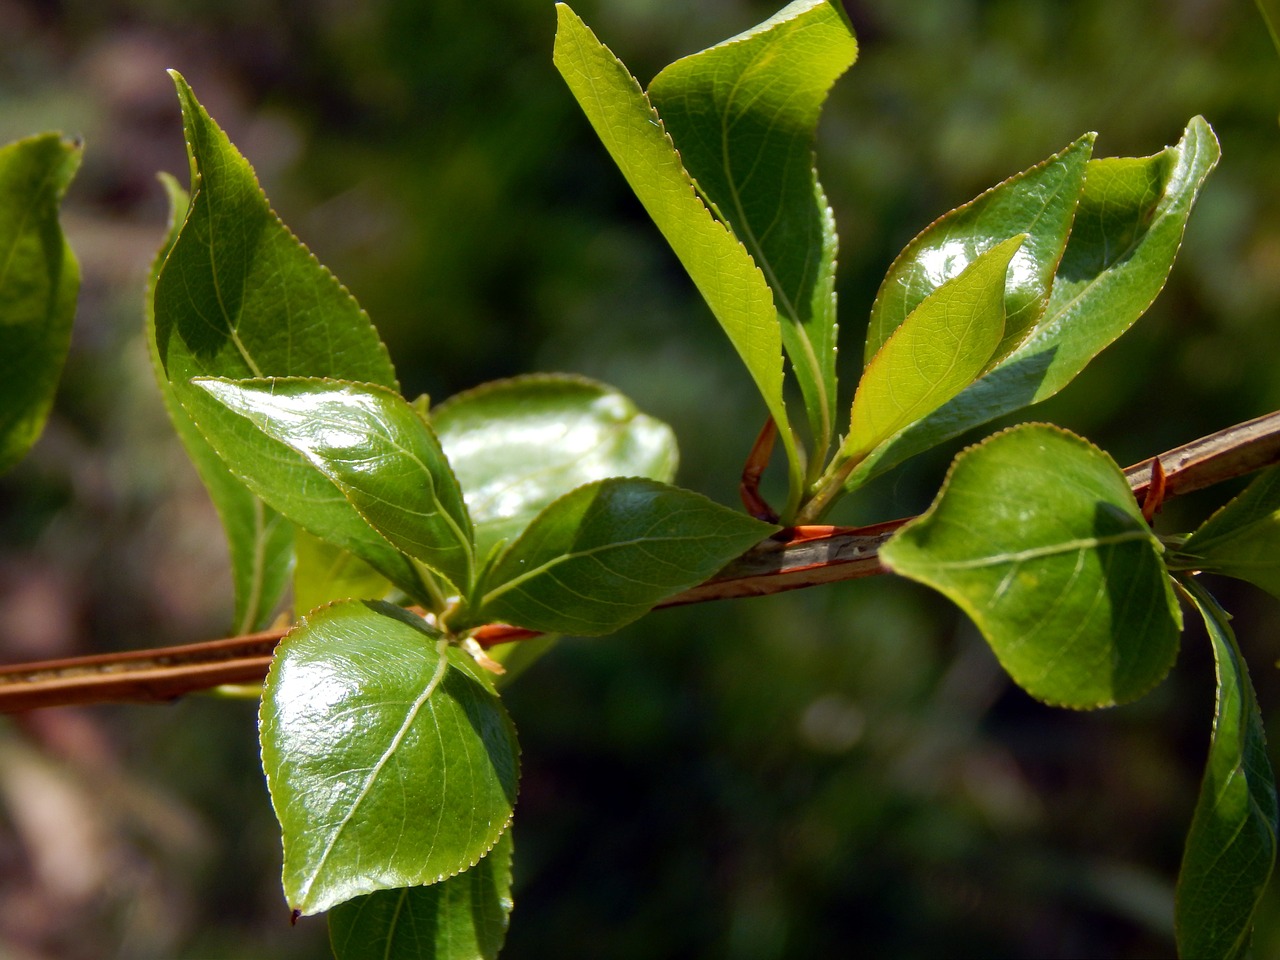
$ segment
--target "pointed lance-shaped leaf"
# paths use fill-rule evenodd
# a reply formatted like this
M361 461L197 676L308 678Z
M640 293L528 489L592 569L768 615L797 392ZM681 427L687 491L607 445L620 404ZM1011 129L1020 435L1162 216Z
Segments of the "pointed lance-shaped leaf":
M1280 598L1280 467L1273 467L1256 477L1243 492L1220 509L1195 531L1178 552L1175 563L1192 569L1210 571L1248 581Z

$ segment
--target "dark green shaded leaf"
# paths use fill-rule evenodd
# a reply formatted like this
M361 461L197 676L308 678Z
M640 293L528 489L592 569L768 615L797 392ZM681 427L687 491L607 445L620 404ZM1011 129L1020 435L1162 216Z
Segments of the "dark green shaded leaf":
M798 448L790 427L783 398L783 369L780 325L769 285L744 246L724 223L716 219L698 195L659 117L635 79L567 5L556 5L558 21L553 60L609 153L697 287L747 367L779 429L780 438L787 450L794 498L798 498L803 475Z
M611 479L583 486L549 505L497 561L482 585L479 616L546 632L598 635L611 632L643 615L663 599L699 583L778 528L721 506L693 492L643 479Z
M1257 477L1244 492L1224 506L1191 535L1175 559L1179 565L1223 574L1251 582L1280 599L1280 467L1273 467Z
M941 492L926 513L903 528L880 553L889 569L941 591L973 618L1009 675L1027 692L1051 704L1089 709L1136 699L1163 678L1175 659L1182 616L1162 561L1161 546L1145 522L1122 472L1109 457L1082 439L1055 427L1032 423L1000 433L958 455Z
M284 833L284 891L291 906L307 915L377 890L436 883L474 866L493 847L510 822L517 784L518 753L514 730L502 705L469 658L410 613L386 603L347 600L308 614L282 641L267 679L260 717L263 763L276 813Z
M994 359L1004 359L1042 318L1055 274L1067 244L1096 135L1087 134L1057 154L1007 180L939 219L904 247L888 271L872 307L864 359L868 364L889 336L922 301L944 283L959 275L979 256L1014 235L1027 234L1027 240L1010 263L1005 290L1005 333Z
M1247 668L1228 622L1230 617L1198 583L1189 578L1183 582L1189 596L1203 616L1215 656L1217 687L1215 716L1205 776L1186 842L1175 901L1175 933L1180 958L1210 957L1234 960L1248 956L1255 912L1270 877L1276 856L1277 802L1275 779L1267 754L1264 727Z
M675 436L666 424L640 413L629 399L610 387L578 377L537 375L490 383L451 398L431 412L432 425L462 487L475 530L478 557L485 557L498 542L516 540L536 514L558 497L584 484L614 476L638 476L663 481L672 480L678 457Z
M80 278L77 261L61 230L58 207L81 161L82 145L49 133L20 140L0 148L0 474L16 464L37 440L48 417L70 342Z
M308 464L334 484L366 522L399 550L416 558L449 579L462 593L469 590L474 572L471 525L460 489L439 443L423 417L397 394L382 387L305 378L234 381L197 379L192 382L269 437L302 455ZM234 461L236 452L219 445L219 451Z
M833 83L853 64L858 48L842 12L826 0L797 0L752 30L667 66L651 83L647 92L702 194L727 221L766 275L781 317L783 342L805 399L816 460L824 458L834 427L836 393L835 224L813 166L813 149L820 110Z
M1060 263L1047 307L1031 335L987 375L865 460L846 480L846 489L854 489L907 458L978 425L1050 397L1069 383L1098 353L1128 329L1144 313L1162 289L1180 245L1186 222L1201 186L1219 158L1219 145L1209 125L1199 116L1190 122L1180 142L1152 157L1091 160L1067 248Z
M982 254L954 279L945 282L919 303L891 335L865 369L851 408L850 431L839 453L842 459L861 459L881 443L953 398L980 374L1001 341L1004 332L1006 273L1025 236L1021 235L1001 243Z
M497 957L506 935L511 905L511 834L507 831L481 863L463 873L430 886L380 891L337 905L329 915L330 938L336 960L492 960Z

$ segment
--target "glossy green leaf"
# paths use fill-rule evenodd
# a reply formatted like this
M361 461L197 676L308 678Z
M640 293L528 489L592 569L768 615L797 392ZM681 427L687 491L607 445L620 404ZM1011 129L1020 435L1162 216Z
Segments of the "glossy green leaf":
M1277 801L1275 778L1267 755L1265 730L1247 668L1230 627L1229 616L1199 584L1189 577L1183 584L1205 621L1216 663L1217 691L1213 730L1203 783L1184 850L1175 899L1175 933L1180 958L1210 957L1237 960L1248 957L1254 914L1270 877L1276 857Z
M81 161L82 145L48 132L0 147L0 474L20 461L37 439L46 422L69 347L80 279L77 261L62 232L59 220L59 205Z
M274 808L283 829L285 894L291 907L305 914L320 912L346 900L379 890L435 883L473 867L494 846L510 821L517 786L518 754L514 729L502 705L471 660L410 613L389 604L347 600L310 613L281 641L267 679L260 718L263 763Z
M268 620L289 579L291 527L259 500L234 491L235 478L216 466L200 432L182 424L184 412L198 406L209 430L235 434L238 418L193 394L188 382L195 377L327 376L396 387L395 373L386 351L368 319L352 297L273 214L251 168L198 102L186 82L175 73L174 78L182 109L192 180L191 201L179 230L158 262L150 300L155 357L169 386L165 399L179 434L211 494L228 535L237 594L237 621L241 627L258 626ZM242 466L254 460L293 461L295 470L306 466L285 448L265 446L236 451ZM309 490L342 505L340 495ZM401 563L388 549L384 565ZM401 579L413 573L402 566Z
M661 121L635 79L566 4L556 5L558 22L553 61L617 166L679 259L744 362L759 389L788 454L794 498L798 496L803 471L783 400L783 369L780 325L769 285L748 252L726 224L717 219L702 201Z
M939 219L909 243L891 265L874 302L868 329L864 362L869 363L887 339L924 299L946 282L960 275L976 258L1014 235L1027 234L1027 239L1012 260L1007 276L1005 295L1005 333L994 359L1004 359L1042 318L1056 271L1066 247L1096 135L1088 133L1059 153L1009 179Z
M580 487L546 507L500 558L484 580L478 617L547 632L597 635L611 632L647 613L659 601L703 581L751 546L767 537L778 528L724 507L692 492L645 479L610 479Z
M1029 693L1048 703L1076 708L1094 708L1136 699L1164 677L1176 656L1181 614L1162 560L1162 547L1144 520L1122 472L1108 456L1084 440L1055 427L1031 423L998 434L958 455L936 500L922 516L904 527L879 554L889 569L942 592L971 616L1012 678Z
M913 310L884 343L863 373L851 408L850 431L840 451L841 458L859 460L889 437L941 406L974 381L988 363L1004 334L1006 273L1025 236L1021 235L1002 242L976 258L962 273L938 287Z
M1274 467L1259 475L1240 495L1229 502L1193 533L1180 550L1176 562L1182 566L1219 573L1251 582L1280 599L1280 467Z
M511 907L511 834L507 831L481 863L463 873L432 885L380 891L340 904L329 913L330 940L336 960L492 960L497 957L506 935Z
M1149 158L1091 159L1067 248L1060 263L1046 310L1031 334L1006 359L970 387L867 458L846 480L846 489L854 489L902 461L978 425L1050 397L1069 383L1098 353L1123 333L1146 311L1164 285L1181 242L1186 222L1204 181L1220 156L1218 143L1209 125L1199 116L1190 122L1180 142Z
M478 556L485 557L497 542L515 540L538 512L560 496L581 485L614 476L638 476L667 482L673 479L678 458L675 436L667 425L639 412L629 399L608 386L579 377L535 375L490 383L451 398L431 412L431 423L463 489L474 526Z
M269 437L301 455L312 468L335 485L364 520L398 550L416 558L450 580L462 592L470 590L474 564L471 525L458 483L436 438L423 417L396 393L378 386L307 378L287 378L237 381L197 378L193 384ZM235 463L235 452L206 433L228 460ZM275 492L262 496L273 504L281 495ZM292 517L294 506L279 506L281 511ZM258 476L256 463L241 468ZM298 516L295 520L306 527L306 517Z
M145 305L146 338L152 365L167 413L220 518L228 542L235 596L233 631L239 635L267 627L288 584L294 545L294 525L263 503L232 473L185 412L164 372L156 342L153 297L157 277L185 219L190 198L173 177L162 173L159 178L168 196L170 222L165 240L154 258L149 275Z
M293 581L294 608L297 615L301 615L323 604L342 599L387 599L393 590L392 584L372 567L349 552L299 529L295 536L295 563Z
M843 12L827 0L797 0L757 27L664 68L646 91L700 191L732 228L767 277L782 321L782 339L804 397L814 444L813 459L822 460L833 432L836 406L836 317L834 283L837 243L834 221L813 165L814 141L821 108L832 85L854 62L858 48Z

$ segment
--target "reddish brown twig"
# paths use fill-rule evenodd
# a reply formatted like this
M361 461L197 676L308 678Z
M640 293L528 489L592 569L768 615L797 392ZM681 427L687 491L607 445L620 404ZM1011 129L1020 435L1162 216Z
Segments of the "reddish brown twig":
M759 487L761 479L771 457L777 436L776 422L771 416L764 424L753 445L743 468L739 490L741 500L747 512L757 519L775 524L779 518L777 514L760 494Z

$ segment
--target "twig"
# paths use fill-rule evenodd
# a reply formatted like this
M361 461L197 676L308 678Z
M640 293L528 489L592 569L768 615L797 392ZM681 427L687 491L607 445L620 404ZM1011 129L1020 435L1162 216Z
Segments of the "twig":
M109 702L166 700L223 685L260 682L265 676L275 646L287 630L271 631L183 646L72 658L0 667L0 712L15 712L50 706ZM860 528L817 526L791 528L749 550L709 580L657 605L667 607L724 599L759 596L884 573L878 550L908 518ZM1225 429L1158 456L1166 480L1163 501L1280 463L1280 411ZM537 635L532 632L499 623L478 629L474 637L484 648ZM1139 502L1144 502L1154 472L1151 458L1127 468L1126 476Z

